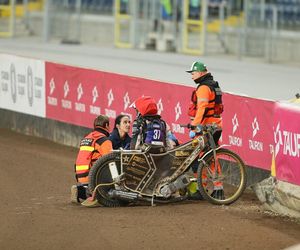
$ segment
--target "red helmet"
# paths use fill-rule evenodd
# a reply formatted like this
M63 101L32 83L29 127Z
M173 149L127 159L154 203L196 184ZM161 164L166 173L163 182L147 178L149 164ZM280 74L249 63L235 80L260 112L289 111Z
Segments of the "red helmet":
M131 106L131 107L136 108L139 113L143 116L152 115L157 115L157 110L158 112L157 106L155 101L152 97L148 96L142 96L144 97L139 97Z

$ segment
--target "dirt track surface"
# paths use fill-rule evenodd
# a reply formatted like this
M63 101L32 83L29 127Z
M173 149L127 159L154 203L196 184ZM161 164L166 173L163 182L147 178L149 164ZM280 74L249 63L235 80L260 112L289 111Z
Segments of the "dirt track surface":
M56 144L46 140L22 135L0 128L0 164L1 168L0 183L1 204L0 209L0 249L149 249L274 249L282 249L300 243L300 224L287 218L278 217L262 212L256 199L251 193L246 195L238 202L228 207L213 206L204 201L182 203L170 205L124 207L120 208L87 208L69 203L69 188L74 183L73 168L74 160L77 153L77 149Z

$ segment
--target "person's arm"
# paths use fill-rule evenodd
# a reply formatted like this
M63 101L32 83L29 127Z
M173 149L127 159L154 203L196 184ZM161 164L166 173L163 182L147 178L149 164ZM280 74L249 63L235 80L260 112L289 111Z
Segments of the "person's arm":
M130 144L130 149L140 149L141 146L144 142L143 127L145 124L141 117L137 117L139 118L135 120L134 121L132 125L132 136Z
M112 142L110 141L108 137L103 137L99 139L98 140L99 143L96 142L94 148L95 146L95 151L93 153L91 157L91 165L100 157L109 153L113 150L112 146ZM99 142L99 140L103 140L103 142Z
M208 86L204 85L203 85L199 87L196 93L197 99L197 110L196 115L194 119L191 123L191 125L196 126L201 124L202 122L205 111L209 104L209 99L211 92L210 88Z
M99 152L102 156L107 154L111 152L113 150L112 143L109 139L105 141L99 146L96 142L96 148L97 148Z

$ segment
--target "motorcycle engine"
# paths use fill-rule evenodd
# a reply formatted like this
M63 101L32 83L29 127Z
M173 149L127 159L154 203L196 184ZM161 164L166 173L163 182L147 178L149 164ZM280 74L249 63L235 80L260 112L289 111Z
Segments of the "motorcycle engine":
M168 198L174 193L178 190L181 189L182 189L189 185L190 181L190 177L188 174L184 174L180 176L175 180L175 181L169 184L164 185L160 190L161 195L163 195L163 197Z

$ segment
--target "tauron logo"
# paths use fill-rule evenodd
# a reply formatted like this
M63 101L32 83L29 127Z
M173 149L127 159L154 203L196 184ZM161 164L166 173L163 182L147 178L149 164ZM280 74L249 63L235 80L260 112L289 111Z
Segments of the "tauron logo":
M83 94L83 90L82 85L80 82L77 88L77 100L79 101L81 98Z
M95 103L98 97L98 92L96 87L95 85L92 91L93 101L92 99L93 105Z
M162 113L163 109L163 104L161 98L160 98L157 104L158 111L158 115L160 115Z
M253 122L252 123L252 127L253 131L252 135L253 139L259 130L260 130L258 120L257 122L257 117L255 117Z
M108 107L110 107L114 99L113 93L112 89L110 89L108 95L107 94L108 102Z
M182 113L181 111L181 107L179 101L175 107L175 112L176 114L175 121L177 121Z
M243 143L243 142L242 138L239 137L234 135L234 134L237 130L239 126L237 115L236 113L232 119L232 124L233 126L232 131L232 135L230 135L228 136L229 140L229 144L232 145L240 147L242 147Z
M239 126L238 119L237 120L237 115L236 113L232 119L233 128L232 133L234 134L235 133Z
M50 89L50 95L52 95L55 89L55 82L53 78L52 78L49 83Z
M275 156L277 155L280 149L280 147L283 143L282 137L282 133L280 129L280 122L279 122L276 127L276 128L274 132L275 150Z
M262 152L264 149L264 143L260 141L254 139L254 138L257 134L259 130L260 130L258 121L256 116L251 124L252 126L252 139L250 139L248 140L249 144L249 149Z
M293 131L288 130L284 130L280 128L280 122L279 121L274 132L275 152L276 157L279 152L280 151L284 156L295 157L300 158L300 134ZM281 151L281 147L282 145L282 149Z
M128 107L130 103L130 100L128 92L127 91L124 97L123 96L124 104L124 109L125 111Z
M65 81L64 88L64 98L66 98L68 94L70 89L69 88L68 81Z

